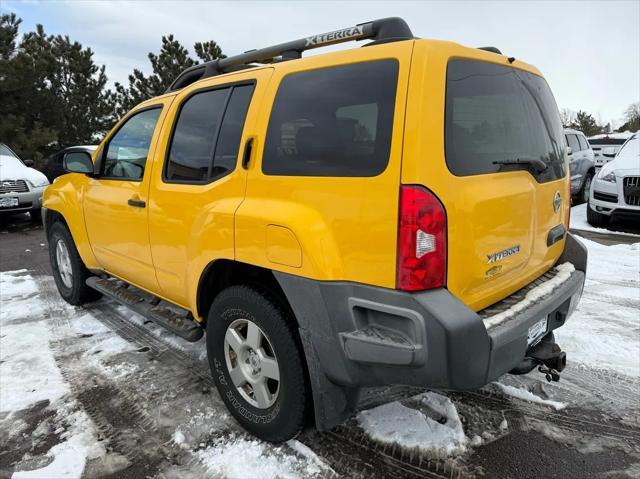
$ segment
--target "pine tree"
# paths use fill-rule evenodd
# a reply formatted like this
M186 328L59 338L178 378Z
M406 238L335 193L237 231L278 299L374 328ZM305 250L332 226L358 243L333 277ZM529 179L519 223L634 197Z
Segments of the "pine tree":
M0 17L0 54L3 60L0 67L0 141L6 142L20 155L26 159L34 159L37 163L46 155L65 146L77 144L95 143L113 122L112 114L113 110L111 94L105 87L107 80L104 67L97 67L92 60L93 52L67 37L47 35L41 25L36 26L36 31L26 33L18 45L17 38L20 21L13 13Z
M116 116L122 116L133 107L141 102L153 97L163 94L179 74L184 70L199 63L196 59L191 58L187 49L180 44L172 35L162 36L162 44L159 54L149 53L148 57L152 68L152 74L146 77L141 70L135 69L129 77L127 86L119 83L115 83L116 95ZM207 41L194 44L194 49L198 58L204 62L226 57L215 41Z
M601 133L602 133L603 129L600 125L598 125L594 117L590 114L581 110L577 112L575 119L570 126L574 129L578 130L584 133L588 137Z

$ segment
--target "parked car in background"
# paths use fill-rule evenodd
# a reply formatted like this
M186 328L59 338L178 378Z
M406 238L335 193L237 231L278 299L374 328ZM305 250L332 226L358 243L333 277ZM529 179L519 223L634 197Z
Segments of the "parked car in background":
M582 132L571 129L565 129L564 131L567 144L569 148L568 153L570 162L571 190L572 199L575 204L583 203L588 201L591 184L595 172L594 157L594 153L586 138Z
M615 156L627 139L628 139L634 134L631 132L622 132L620 133L614 133L594 135L588 138L588 141L594 153L594 162L596 169L600 168L615 157Z
M606 225L611 217L631 218L636 221L640 220L640 143L639 134L636 133L624 143L614 159L601 168L594 180L587 208L587 221L593 226L600 227Z
M42 171L51 183L54 179L66 173L63 167L63 161L64 155L68 152L84 151L91 154L97 149L97 145L84 145L80 146L74 146L63 149L51 155L47 158L46 163Z
M7 145L0 143L0 213L9 212L29 212L34 220L39 221L41 216L42 196L44 190L49 184L47 177L42 173L32 168L33 162L29 160L22 161Z

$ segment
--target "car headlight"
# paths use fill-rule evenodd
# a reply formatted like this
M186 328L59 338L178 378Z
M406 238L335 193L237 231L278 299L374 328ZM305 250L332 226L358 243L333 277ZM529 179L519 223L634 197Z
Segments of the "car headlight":
M610 173L602 172L601 172L599 176L599 180L605 181L608 182L616 182L616 178L614 172L608 172ZM605 173L604 175L601 173Z
M49 182L47 178L42 178L44 179L34 180L27 180L31 186L35 188L44 187L49 185Z

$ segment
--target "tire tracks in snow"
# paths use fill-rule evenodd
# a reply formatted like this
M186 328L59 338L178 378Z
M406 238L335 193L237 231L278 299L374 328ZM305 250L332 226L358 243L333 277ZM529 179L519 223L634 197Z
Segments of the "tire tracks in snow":
M132 389L124 388L99 370L81 359L82 354L86 351L79 347L79 333L74 330L66 316L79 313L77 309L61 302L51 277L34 277L38 284L46 310L52 335L51 346L57 366L73 397L92 421L99 434L98 441L105 441L107 451L110 455L109 466L87 462L84 476L98 475L104 478L126 478L155 477L167 468L185 469L201 477L212 477L198 459L189 451L181 448L172 442L171 434L159 427L157 421L142 408L143 401Z

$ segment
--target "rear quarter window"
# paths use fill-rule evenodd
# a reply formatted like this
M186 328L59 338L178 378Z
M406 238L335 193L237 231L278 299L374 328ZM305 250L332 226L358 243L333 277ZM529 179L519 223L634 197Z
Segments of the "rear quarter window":
M548 167L542 172L530 170L539 182L555 180L566 175L563 132L558 111L549 87L543 79L535 75L510 67L472 60L455 59L448 62L447 79L445 125L445 150L447 166L454 175L463 176L487 174L526 168L526 165L506 165L498 163L520 160L535 159L543 161Z
M267 175L300 176L374 176L383 172L389 161L398 72L398 62L394 60L380 60L290 74L283 79L277 92L270 118L261 170Z

